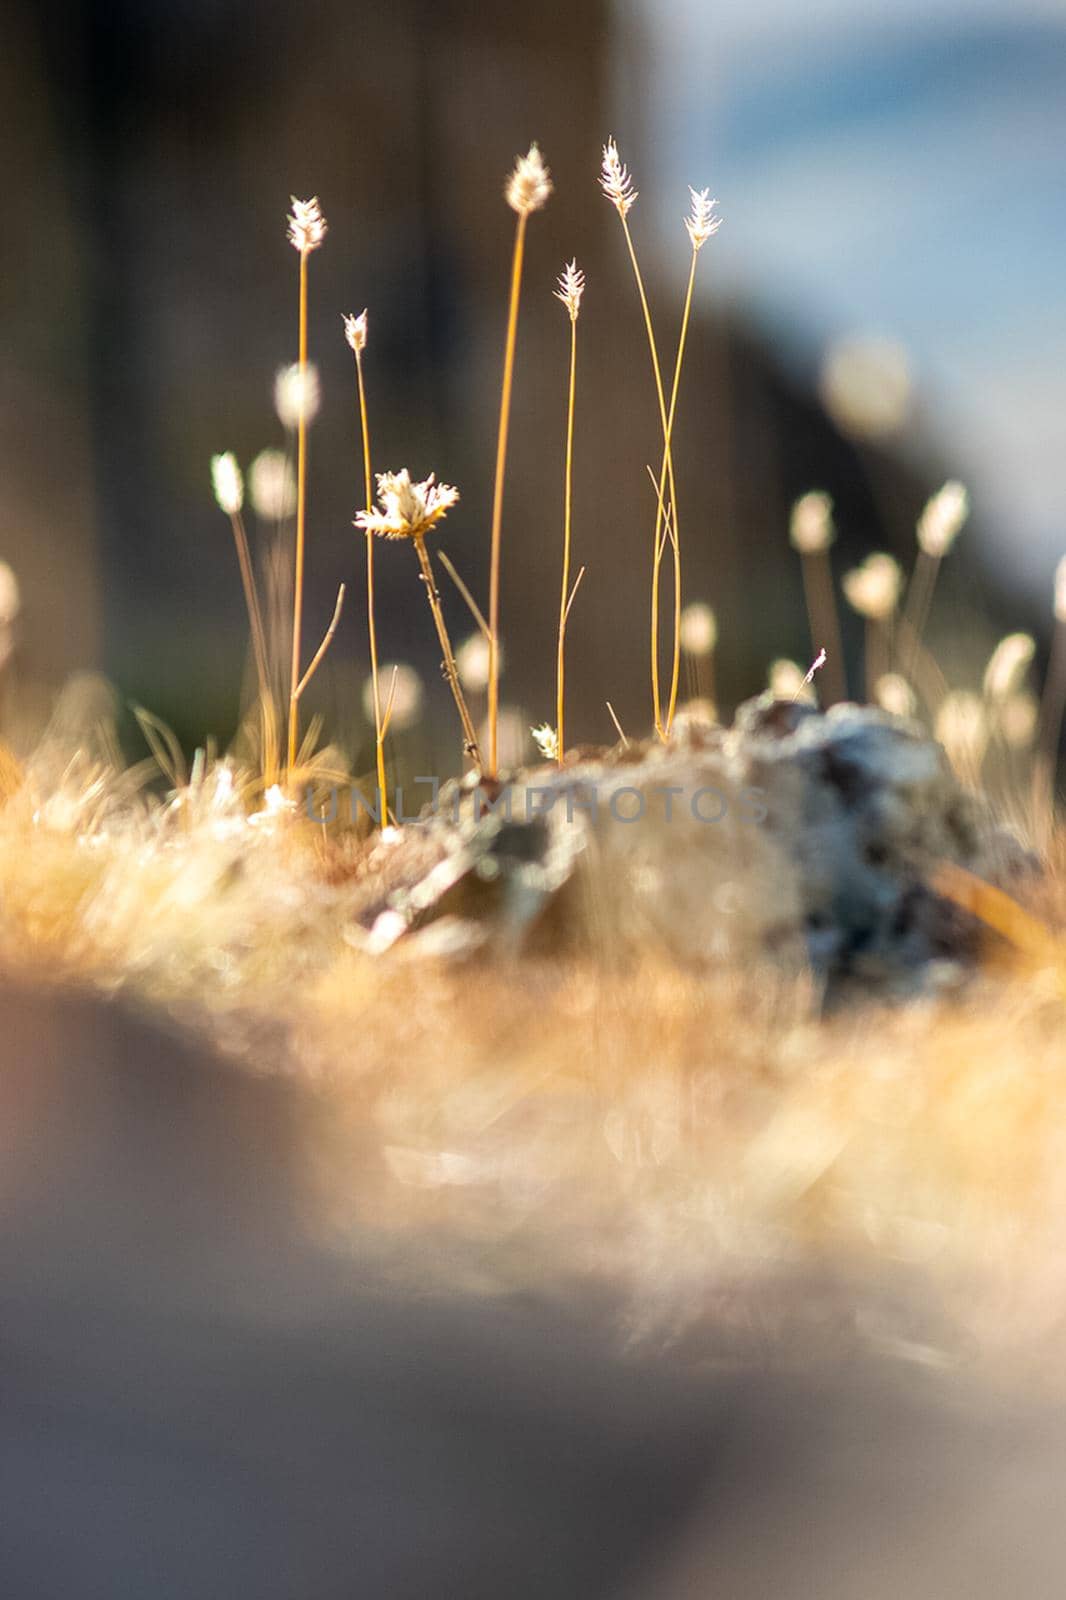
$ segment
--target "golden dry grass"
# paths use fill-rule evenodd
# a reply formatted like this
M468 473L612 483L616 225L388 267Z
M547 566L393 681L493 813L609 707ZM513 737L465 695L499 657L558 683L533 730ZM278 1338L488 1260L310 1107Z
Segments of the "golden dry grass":
M486 1279L601 1277L625 1285L649 1316L684 1322L712 1299L785 1267L861 1273L929 1285L950 1313L943 1344L923 1354L938 1361L1041 1343L1066 1313L1066 993L1061 932L1066 926L1066 838L1031 908L1060 938L1041 953L991 939L987 966L967 985L907 1006L853 1005L824 1017L814 979L766 970L693 972L652 964L615 971L602 961L443 956L433 927L377 957L361 949L354 914L384 844L357 846L360 874L337 870L339 845L214 770L164 803L131 793L118 774L74 764L62 779L12 778L0 816L0 964L11 975L126 994L176 1015L253 1069L302 1074L328 1099L330 1136L320 1151L328 1225L340 1237L356 1220L474 1242Z

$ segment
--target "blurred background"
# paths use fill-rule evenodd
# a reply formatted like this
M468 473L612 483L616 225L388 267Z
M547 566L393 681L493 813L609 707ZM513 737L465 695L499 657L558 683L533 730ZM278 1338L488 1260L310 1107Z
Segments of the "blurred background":
M457 1L167 0L6 1L0 82L8 186L0 317L0 555L17 574L23 604L6 689L9 715L40 713L69 672L96 667L193 743L231 738L239 712L247 630L230 532L210 493L209 457L233 449L245 469L263 447L287 448L271 399L276 368L296 357L297 258L284 237L289 195L320 195L331 233L311 262L310 344L324 398L311 438L306 638L321 635L342 578L350 589L339 637L310 697L359 768L369 767L362 552L351 523L362 497L353 365L340 314L370 308L367 372L375 467L434 471L464 496L440 537L462 574L484 602L498 392L513 222L500 191L515 154L540 141L557 193L530 223L504 527L505 696L526 724L552 718L568 324L551 291L565 260L576 255L589 280L580 322L574 556L588 571L570 618L571 739L610 741L609 698L631 734L650 726L646 633L657 415L644 336L617 218L596 187L601 144L614 132L641 194L631 218L666 362L672 362L689 251L682 225L689 183L718 195L725 225L704 249L675 439L686 598L708 601L720 619L716 691L725 710L763 686L772 657L812 657L788 508L807 488L827 489L837 505L837 575L877 548L912 563L915 516L948 476L969 484L974 513L945 568L929 633L949 680L969 682L1002 632L1027 627L1048 650L1053 568L1066 546L1066 239L1066 4L1056 0L723 0L546 0L532 8ZM382 544L378 557L381 657L413 664L427 684L421 737L454 766L458 742L411 550ZM263 570L290 535L251 519L250 534ZM862 688L860 619L844 617L850 683ZM455 639L471 632L463 601L441 580Z

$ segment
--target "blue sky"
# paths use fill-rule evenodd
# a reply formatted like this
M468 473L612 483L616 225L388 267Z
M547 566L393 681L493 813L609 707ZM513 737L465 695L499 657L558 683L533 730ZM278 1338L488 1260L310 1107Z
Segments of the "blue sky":
M686 183L711 184L726 220L703 270L706 293L735 297L750 310L794 361L814 362L833 336L872 331L901 341L908 350L921 402L904 446L967 479L991 536L1009 546L1017 574L1036 590L1047 589L1055 562L1066 549L1066 0L895 0L879 9L853 0L623 0L638 27L653 171L636 175L667 232L676 231ZM679 237L679 271L687 260Z

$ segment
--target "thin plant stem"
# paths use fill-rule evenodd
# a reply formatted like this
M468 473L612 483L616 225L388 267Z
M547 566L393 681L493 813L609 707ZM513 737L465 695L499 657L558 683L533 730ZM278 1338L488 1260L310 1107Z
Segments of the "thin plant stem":
M676 539L676 499L670 433L660 366L652 321L640 267L626 217L620 210L620 218L642 309L650 352L664 442L665 474L669 482L669 496L673 512ZM657 650L652 659L653 705L656 733L663 738L658 661ZM659 559L658 528L657 524L655 547L656 565Z
M573 446L576 379L577 317L572 315L570 319L570 350L564 492L564 540L557 650L557 763L562 767L565 754L565 641L567 620L572 596L570 592L570 564L571 554Z
M665 731L668 735L676 712L680 665L681 597L681 570L675 496L673 507L673 532L671 540L674 566L674 638L670 697L665 722ZM667 466L667 452L671 450L674 421L691 308L698 250L693 248L673 380L660 482ZM658 609L654 623L656 653L658 648Z
M374 548L373 535L366 531L366 576L368 632L375 730L376 765L379 809L378 813L381 825L385 825L387 813L387 795L384 756L384 738L379 687L379 672L376 629L374 577ZM366 511L371 512L373 508L370 437L361 350L356 346L355 352L364 472Z
M488 623L473 597L468 587L458 572L454 564L443 550L438 551L439 558L454 585L466 604L479 631L487 641L491 637Z
M876 686L887 671L891 657L890 633L886 621L871 617L866 620L865 637L865 677L866 697L869 704L877 704Z
M339 588L333 616L328 628L306 671L297 686L294 699L299 701L322 661L336 633L342 612L346 589L342 582Z
M902 674L911 681L915 671L940 564L940 557L929 553L920 547L907 591L903 615L903 632L906 640Z
M255 585L246 530L240 511L235 511L230 518L234 535L246 606L248 613L261 700L265 702L269 695L269 677L265 635L259 601Z
M498 683L500 556L503 498L515 350L527 216L522 210L517 217L513 255L509 307L501 395L492 517L490 563L488 711L489 756L488 776L496 777L498 744Z
M816 651L825 648L826 662L822 670L826 685L825 704L830 705L846 700L847 692L840 628L828 551L824 548L801 552L801 569L810 629L812 648Z
M610 716L624 749L629 747L629 741L612 706L610 701L606 701L605 703Z
M288 737L288 769L295 765L298 734L298 693L302 639L302 620L305 543L307 426L306 409L307 357L307 316L308 250L301 250L299 274L299 345L300 405L297 440L297 509L293 604L293 626Z
M462 692L450 639L447 630L428 550L421 535L415 534L413 539L443 655L443 666L460 718L463 730L465 753L480 767L480 753L476 733Z

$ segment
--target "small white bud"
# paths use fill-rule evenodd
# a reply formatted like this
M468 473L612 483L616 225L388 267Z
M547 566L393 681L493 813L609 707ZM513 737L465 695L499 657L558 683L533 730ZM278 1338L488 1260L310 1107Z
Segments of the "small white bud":
M220 509L230 517L240 513L243 505L244 491L243 479L235 456L229 452L212 457L211 468L214 493Z

